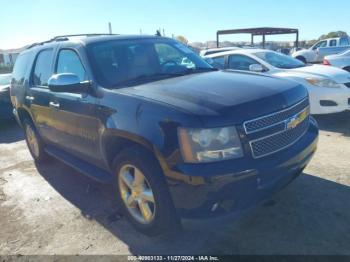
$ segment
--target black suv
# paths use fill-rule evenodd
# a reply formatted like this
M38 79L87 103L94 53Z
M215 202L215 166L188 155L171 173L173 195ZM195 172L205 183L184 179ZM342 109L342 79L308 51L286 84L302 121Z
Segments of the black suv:
M180 217L205 217L239 211L255 205L285 185L302 172L314 153L317 145L318 127L309 113L308 93L304 87L293 82L262 75L230 71L217 71L184 45L172 39L155 36L102 36L64 36L31 46L18 57L14 70L11 85L11 97L16 118L24 129L29 150L36 161L42 161L49 155L59 159L76 169L98 181L112 184L116 190L115 199L120 202L125 215L138 229L147 234L156 234L180 225Z

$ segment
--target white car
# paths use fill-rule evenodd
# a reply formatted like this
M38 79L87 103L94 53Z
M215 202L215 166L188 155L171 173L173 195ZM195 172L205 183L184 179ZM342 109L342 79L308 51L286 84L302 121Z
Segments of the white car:
M222 48L217 48L205 49L200 51L199 55L203 57L209 55L221 52L234 50L241 49L238 47L220 47Z
M306 87L309 93L310 101L310 110L312 114L324 114L340 112L350 109L350 74L346 71L332 66L316 65L306 65L300 61L291 57L272 51L260 49L239 49L241 50L230 51L206 56L205 59L215 67L222 69L231 69L257 72L290 79L298 82Z
M341 68L349 72L350 72L350 50L348 50L340 54L326 56L323 61L324 66L325 65L329 65Z

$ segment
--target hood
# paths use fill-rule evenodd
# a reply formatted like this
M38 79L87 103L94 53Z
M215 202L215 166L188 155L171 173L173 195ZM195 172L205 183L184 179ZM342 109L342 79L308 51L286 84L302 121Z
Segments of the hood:
M305 77L303 78L310 77L327 78L331 79L337 83L341 84L350 82L350 73L346 71L336 67L321 65L311 65L313 66L308 66L300 68L290 69L288 69L284 70L285 73L298 76Z
M149 100L156 101L199 116L203 118L207 117L219 125L224 123L222 118L231 123L237 123L283 109L296 103L303 99L307 96L307 91L303 86L294 82L269 76L247 73L239 73L231 71L218 71L212 72L194 74L162 80L133 87L129 87L115 90L119 92ZM209 122L208 118L203 122Z

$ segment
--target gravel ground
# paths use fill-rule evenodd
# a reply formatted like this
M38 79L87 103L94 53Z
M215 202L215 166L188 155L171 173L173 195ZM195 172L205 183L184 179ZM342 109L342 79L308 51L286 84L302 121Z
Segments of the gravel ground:
M288 187L276 195L273 199L237 218L233 217L201 221L184 221L184 232L175 237L168 238L162 237L149 238L138 233L118 214L118 208L113 202L110 188L95 183L61 163L54 160L39 166L35 165L30 156L24 141L21 129L14 123L0 123L0 255L27 254L250 254L350 254L350 111L346 113L317 117L321 130L318 151L305 172Z

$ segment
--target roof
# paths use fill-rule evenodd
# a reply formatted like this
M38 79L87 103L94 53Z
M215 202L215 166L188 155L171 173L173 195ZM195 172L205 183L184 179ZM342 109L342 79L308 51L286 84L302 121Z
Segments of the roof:
M78 41L85 44L88 44L96 42L113 40L140 39L160 38L164 39L165 37L150 35L122 35L100 34L79 34L77 35L67 35L57 36L47 41L33 44L26 48L29 49L33 47L42 46L45 44L56 44L57 42L74 41Z
M134 40L139 39L167 39L166 37L151 35L106 35L104 36L95 36L83 38L80 41L84 43L88 44L96 42L111 40L125 40L130 39Z
M218 35L229 34L237 34L248 33L254 35L268 35L283 34L287 34L298 33L298 29L290 28L283 28L265 27L262 27L258 28L253 28L239 29L219 30L217 32Z
M239 49L227 51L217 53L205 56L210 58L223 56L233 54L250 54L258 52L272 52L274 51L264 49L260 49L256 48L252 49L246 49L240 48L242 49Z

